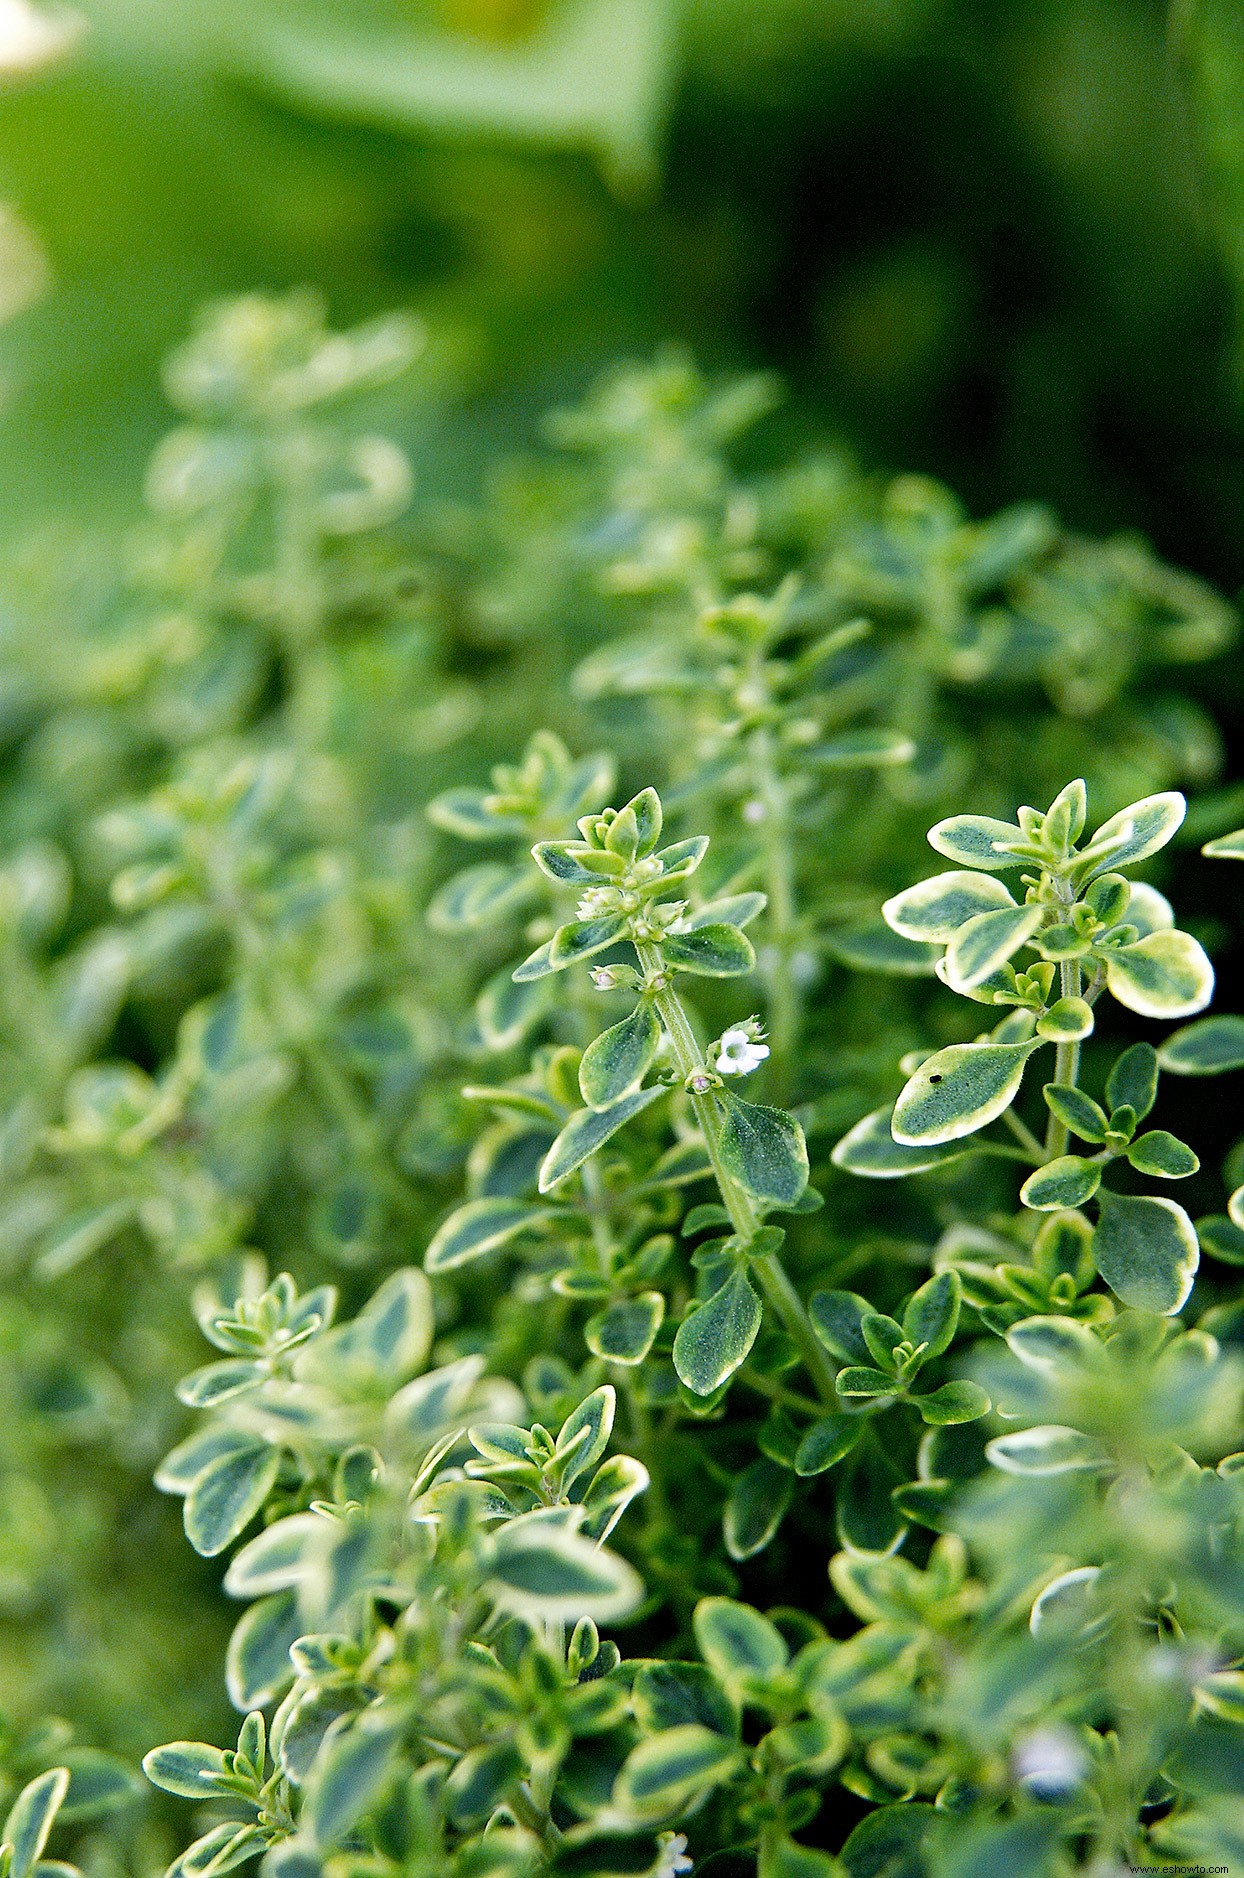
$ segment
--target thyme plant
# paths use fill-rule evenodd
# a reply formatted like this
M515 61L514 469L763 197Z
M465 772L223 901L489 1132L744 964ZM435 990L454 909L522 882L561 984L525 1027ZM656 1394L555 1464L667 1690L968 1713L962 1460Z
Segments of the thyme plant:
M111 555L87 542L9 568L0 910L4 1055L0 1464L4 1855L13 1874L202 1878L248 1864L268 1878L877 1878L1059 1878L1169 1859L1227 1863L1241 1855L1244 1313L1244 1162L1198 1079L1244 1067L1244 1019L1209 1014L1216 935L1137 874L1229 819L1212 795L1184 809L1218 774L1216 726L1168 674L1231 643L1231 609L1135 541L1084 542L1029 505L977 523L927 478L873 478L829 445L785 461L770 380L711 384L679 353L617 369L469 502L409 472L411 322L329 332L319 303L302 295L213 308L169 369L181 426L154 454L146 517ZM1162 879L1176 901L1204 863L1186 851ZM919 878L928 825L947 872Z

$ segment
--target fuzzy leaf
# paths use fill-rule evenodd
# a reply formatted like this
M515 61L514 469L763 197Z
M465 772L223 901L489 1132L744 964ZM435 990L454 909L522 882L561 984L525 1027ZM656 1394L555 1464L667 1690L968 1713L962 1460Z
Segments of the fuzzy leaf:
M394 1764L402 1725L365 1717L338 1725L326 1739L308 1784L301 1820L316 1846L326 1848L336 1843L351 1829L381 1792Z
M1201 945L1188 934L1177 930L1155 932L1131 945L1106 953L1107 984L1115 999L1142 1016L1161 1018L1188 1015L1204 1007L1213 996L1214 970Z
M655 1055L661 1039L660 1024L650 1002L641 1001L626 1019L597 1036L586 1048L579 1070L579 1086L588 1108L598 1111L607 1109L641 1082Z
M664 1318L666 1300L661 1292L649 1291L615 1303L589 1320L584 1329L585 1340L593 1353L604 1360L630 1365L640 1364L648 1353Z
M490 1196L468 1202L454 1211L440 1226L427 1247L424 1259L424 1271L437 1273L452 1269L483 1256L527 1230L540 1225L551 1216L548 1210L524 1201L498 1196Z
M600 1548L572 1528L540 1511L510 1520L496 1535L490 1581L493 1594L501 1608L552 1621L575 1621L585 1615L603 1622L626 1614L639 1603L644 1588L633 1568L615 1554Z
M946 953L946 981L952 989L964 991L977 986L999 969L1036 931L1044 915L1044 909L1038 905L1000 909L976 915L959 928L952 938Z
M693 1618L693 1628L701 1655L719 1681L728 1688L742 1678L764 1680L779 1674L789 1662L789 1649L779 1630L771 1621L749 1605L722 1597L708 1597L697 1603Z
M794 1458L795 1473L801 1477L811 1477L826 1471L847 1455L862 1433L865 1425L862 1416L842 1414L823 1417L808 1428L801 1439Z
M578 962L616 943L625 936L628 921L622 913L609 913L592 918L572 921L560 927L551 940L548 960L552 970L559 970Z
M1176 1314L1187 1300L1199 1262L1199 1247L1193 1224L1181 1207L1165 1198L1126 1196L1102 1189L1099 1198L1101 1213L1093 1238L1093 1253L1100 1275L1123 1302L1135 1309L1166 1315Z
M151 1750L142 1760L143 1770L152 1784L176 1796L201 1801L222 1790L217 1783L226 1770L222 1751L208 1744L193 1742L174 1742Z
M904 1310L902 1324L903 1337L913 1345L928 1344L923 1360L927 1362L943 1354L953 1340L959 1319L962 1295L962 1283L956 1271L944 1271L931 1278L912 1295Z
M780 1526L792 1498L793 1482L790 1470L763 1456L754 1461L735 1477L727 1499L723 1520L723 1533L726 1549L731 1558L742 1561L757 1555L768 1546Z
M215 1556L237 1537L263 1505L276 1480L280 1459L279 1450L257 1442L250 1449L222 1454L197 1475L187 1495L183 1511L186 1534L195 1550L204 1556Z
M950 941L964 924L981 914L1001 910L1016 910L1016 902L1004 884L991 876L965 870L953 870L934 876L904 890L882 904L882 915L895 932L913 941Z
M746 1359L759 1332L763 1315L761 1302L744 1271L736 1268L717 1291L688 1315L680 1325L673 1344L673 1363L680 1380L697 1396L710 1396Z
M1182 824L1186 811L1186 801L1182 794L1172 791L1146 797L1121 811L1099 827L1084 854L1087 865L1075 870L1082 881L1106 871L1115 871L1149 857L1167 845Z
M580 1109L573 1114L548 1151L540 1168L539 1191L544 1194L578 1168L627 1122L660 1097L668 1093L663 1085L631 1092L606 1110Z
M62 1766L42 1773L22 1788L9 1812L0 1837L0 1842L11 1848L10 1878L28 1878L43 1850L70 1782L70 1772Z
M777 1205L792 1205L799 1199L808 1183L808 1162L806 1145L800 1125L785 1110L750 1103L731 1095L719 1143L721 1159L728 1172L756 1198Z
M684 933L667 933L660 942L663 961L681 971L698 975L720 977L740 975L752 971L755 965L755 953L750 941L739 928L722 922L715 922L694 927Z
M614 1782L613 1803L625 1814L637 1820L675 1818L699 1797L731 1777L740 1763L740 1752L734 1742L697 1723L688 1723L662 1732L643 1741L632 1750Z
M1198 1171L1201 1162L1193 1150L1167 1130L1152 1130L1133 1141L1127 1151L1127 1159L1138 1171L1158 1178L1179 1179L1188 1177Z
M976 1383L969 1381L950 1381L929 1394L910 1398L925 1423L936 1426L957 1426L978 1420L990 1411L991 1403L988 1393Z
M1156 1053L1160 1068L1176 1074L1191 1076L1213 1075L1244 1068L1244 1016L1224 1015L1201 1019L1180 1029L1167 1038Z
M1064 1155L1051 1160L1028 1177L1020 1188L1020 1199L1024 1205L1034 1210L1055 1211L1075 1208L1083 1204L1099 1189L1102 1171L1101 1165L1079 1155Z
M1028 845L1019 826L986 817L966 814L951 817L938 823L928 834L928 841L935 851L962 867L998 872L1018 866L1020 858L1008 850L1012 844Z
M831 1155L833 1164L861 1177L880 1179L902 1178L938 1167L955 1160L972 1151L971 1145L963 1146L953 1143L916 1147L898 1143L892 1133L892 1108L881 1108L867 1115L836 1143Z
M991 1464L1008 1473L1043 1475L1095 1469L1101 1466L1105 1458L1103 1450L1091 1437L1075 1429L1058 1425L1039 1425L996 1438L987 1444L985 1452Z
M896 1143L915 1146L935 1145L955 1140L980 1130L1004 1111L1018 1093L1028 1058L1040 1045L1041 1039L1011 1044L977 1043L951 1046L926 1059L904 1087L895 1105L892 1129Z

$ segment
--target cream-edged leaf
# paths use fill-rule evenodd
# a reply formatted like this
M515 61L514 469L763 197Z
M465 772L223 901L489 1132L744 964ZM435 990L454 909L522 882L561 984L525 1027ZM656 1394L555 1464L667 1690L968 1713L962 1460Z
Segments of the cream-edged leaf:
M1204 1008L1212 1000L1215 972L1201 945L1190 935L1177 929L1150 933L1142 939L1107 955L1107 984L1113 996L1129 1009L1145 1017L1168 1018L1190 1015Z
M968 920L953 936L946 954L946 980L952 989L967 991L982 983L1003 965L1035 933L1043 918L1043 908L1038 905L1009 907L979 914Z
M959 869L935 875L898 893L884 903L881 910L888 925L903 937L917 941L949 941L967 921L980 914L1015 907L1015 901L1004 884L990 876Z
M895 1105L891 1131L897 1143L920 1147L953 1141L976 1132L1004 1112L1018 1092L1027 1060L1044 1040L1034 1039L1014 1044L975 1043L951 1046L926 1059L907 1082Z

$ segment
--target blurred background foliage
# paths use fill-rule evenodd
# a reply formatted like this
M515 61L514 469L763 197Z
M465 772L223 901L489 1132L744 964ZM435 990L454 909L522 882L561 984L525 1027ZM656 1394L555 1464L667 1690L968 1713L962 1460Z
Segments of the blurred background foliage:
M563 617L564 644L551 640L569 528L609 515L608 449L575 479L553 464L508 484L496 463L535 444L547 409L577 403L605 365L683 340L707 370L774 368L789 394L738 447L754 475L830 435L865 469L922 471L955 487L974 516L1020 500L1050 503L1076 532L1143 531L1160 555L1234 595L1244 577L1244 27L1236 1L981 0L160 0L78 0L82 27L64 57L0 81L0 269L13 302L0 333L0 527L8 630L42 642L49 713L72 694L83 620L116 625L117 544L141 518L148 461L170 422L160 367L212 297L315 283L337 329L408 307L425 326L413 373L368 391L377 424L412 460L418 500L390 555L343 570L367 594L415 560L434 588L361 649L340 687L341 721L301 727L318 748L352 752L367 814L411 816L410 894L431 886L433 841L416 809L444 781L479 777L546 717L593 748L562 698L567 672L601 635L598 620ZM178 1425L168 1381L195 1360L184 1275L127 1242L108 1264L83 1264L73 1308L120 1370L65 1367L65 1332L28 1295L9 1298L0 1332L0 1416L15 1453L39 1443L37 1484L0 1515L0 1591L7 1619L0 1705L71 1709L82 1737L133 1753L164 1733L221 1729L217 1673L226 1627L211 1571L187 1554L176 1516L145 1484ZM107 748L50 730L4 797L5 838L67 838L81 891L68 942L106 917L105 870L73 821L163 780L182 736L158 695L158 671L107 719ZM1231 654L1179 676L1226 730L1226 784L1239 775L1240 680ZM169 1051L177 1014L154 997L111 1049L154 1064ZM1169 748L1142 752L1157 782L1213 782L1218 753L1191 757L1172 731ZM1001 790L1034 748L1013 717L981 763ZM0 1740L0 1778L47 1761L20 1730ZM482 724L479 679L495 668L512 710ZM73 1554L61 1550L55 1508L74 1495ZM390 969L410 971L395 899ZM57 1639L50 1687L36 1611ZM111 685L104 667L82 674L83 696ZM4 692L5 731L31 707ZM857 995L866 1030L877 994L872 980ZM1124 683L1153 648L1129 643ZM472 588L472 618L454 613L458 589ZM1149 784L1120 776L1118 802Z

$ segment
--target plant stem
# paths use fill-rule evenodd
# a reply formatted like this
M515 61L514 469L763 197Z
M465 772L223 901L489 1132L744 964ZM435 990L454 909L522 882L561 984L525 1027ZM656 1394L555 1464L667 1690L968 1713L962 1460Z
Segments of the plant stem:
M775 766L772 730L764 725L752 733L749 743L755 798L763 811L762 831L765 888L768 896L769 931L774 963L767 979L770 1003L768 1012L773 1049L770 1063L772 1091L779 1104L788 1099L790 1072L799 1047L802 1013L802 997L792 969L796 926L796 902L788 798Z
M735 1233L745 1247L754 1239L763 1222L751 1196L726 1168L721 1153L721 1117L711 1092L690 1086L695 1079L712 1076L679 995L667 984L654 993L654 1001L671 1043L699 1125L712 1168ZM752 1257L749 1263L769 1303L798 1348L804 1365L826 1407L838 1407L833 1368L818 1339L802 1300L775 1252ZM667 977L658 946L639 943L636 948L649 976Z
M1080 1052L1080 1042L1075 1041L1059 1041L1056 1051L1054 1081L1059 1084L1075 1086L1078 1075ZM1045 1159L1052 1159L1066 1153L1069 1136L1067 1124L1051 1113L1047 1126L1045 1142ZM1080 997L1082 978L1080 960L1064 960L1060 965L1060 993L1063 998Z
M1002 1119L1037 1166L1042 1165L1046 1158L1046 1152L1042 1144L1035 1135L1012 1109L1004 1111Z

